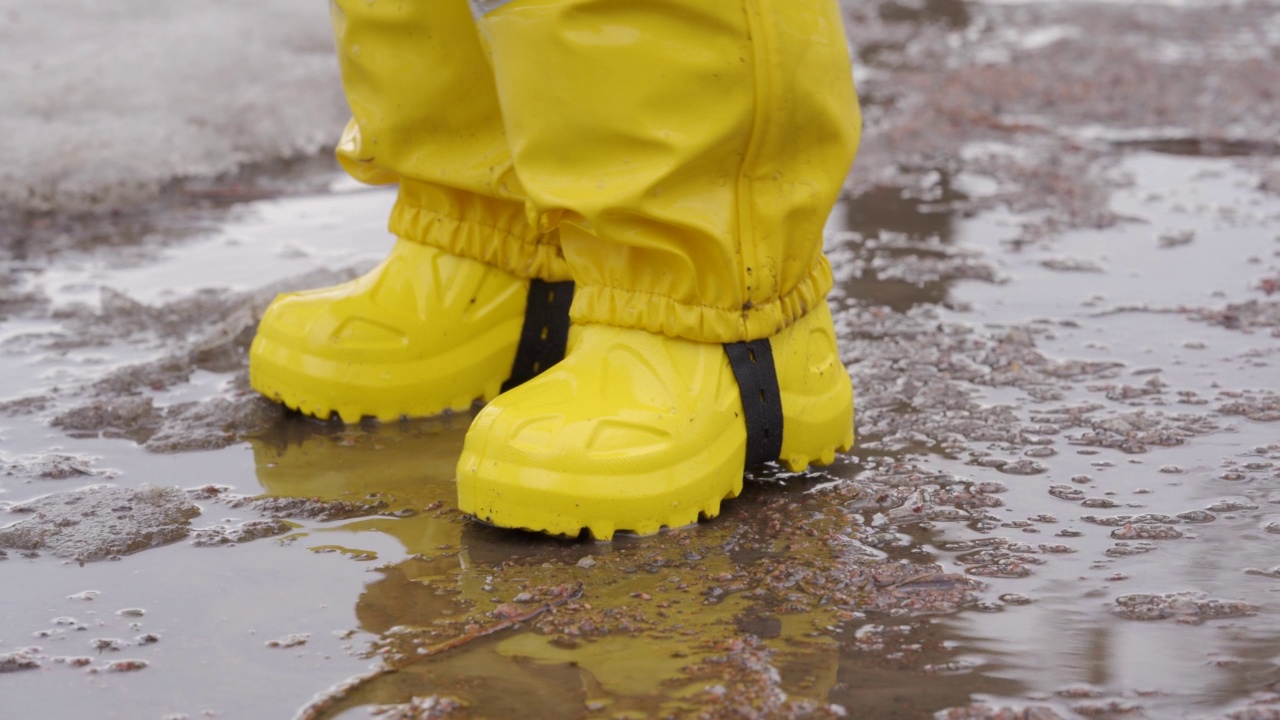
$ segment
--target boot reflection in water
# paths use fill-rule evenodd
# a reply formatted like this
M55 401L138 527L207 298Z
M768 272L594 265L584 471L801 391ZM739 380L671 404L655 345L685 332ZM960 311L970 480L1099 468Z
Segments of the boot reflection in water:
M853 402L825 299L833 278L821 250L822 228L857 149L860 119L836 0L714 0L684 5L626 0L446 0L430 3L375 3L339 0L332 5L343 82L354 116L337 150L341 164L360 181L400 183L389 227L400 238L387 261L361 279L332 288L283 296L266 312L251 351L251 382L258 391L306 413L343 418L424 416L489 400L468 431L456 475L460 509L491 524L574 537L584 529L603 540L622 530L645 534L718 515L720 502L741 492L744 468L777 460L796 471L853 446Z
M554 587L584 576L578 562L586 557L599 558L603 566L592 571L591 602L602 614L593 619L610 628L614 610L633 604L638 593L650 594L655 601L674 600L663 612L663 624L646 632L602 632L571 646L538 632L509 633L454 655L450 660L374 681L359 692L359 703L402 703L408 695L458 694L478 717L562 717L588 699L607 703L612 714L655 715L655 704L682 708L690 691L704 683L684 670L747 632L762 638L787 695L822 702L839 679L838 641L812 636L812 629L834 623L831 604L756 619L760 600L747 593L734 593L714 603L682 602L690 595L670 581L671 573L619 572L613 561L629 562L627 544L521 543L505 532L465 522L436 499L452 489L454 466L466 428L456 415L431 422L396 424L371 430L287 423L268 436L251 437L257 477L266 497L305 498L311 506L302 519L305 546L371 557L392 539L406 558L394 563L376 562L354 608L359 627L390 647L407 637L400 630L444 631L474 620L492 623L495 598L513 598L526 587ZM705 556L696 563L706 578L736 572L730 555L714 551L730 541L736 529L722 525L697 533L695 543L664 543L657 547L662 568L687 568L689 551ZM693 598L702 598L705 587L694 582ZM577 622L593 616L580 607Z

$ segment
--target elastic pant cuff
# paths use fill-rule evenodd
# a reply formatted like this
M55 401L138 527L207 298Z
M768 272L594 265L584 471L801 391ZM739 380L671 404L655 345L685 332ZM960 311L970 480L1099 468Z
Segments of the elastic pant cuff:
M569 317L576 323L594 323L639 329L698 342L719 343L745 342L773 336L792 325L825 299L833 284L832 272L826 257L820 255L808 274L797 286L773 302L738 308L730 308L682 303L662 295L598 285L577 285Z
M558 232L539 233L527 222L524 203L486 196L424 182L402 179L398 197L389 220L389 230L401 238L431 246L451 254L479 261L522 278L559 282L571 280L569 269L558 243Z

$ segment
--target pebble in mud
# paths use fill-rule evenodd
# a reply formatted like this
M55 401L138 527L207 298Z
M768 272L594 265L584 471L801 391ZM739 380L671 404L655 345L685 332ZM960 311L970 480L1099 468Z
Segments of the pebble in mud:
M1179 524L1179 520L1171 516L1159 513L1145 513L1137 515L1131 517L1130 522L1137 524L1153 524L1174 525Z
M1100 700L1098 701L1089 701L1072 704L1070 709L1078 715L1088 718L1109 718L1131 716L1142 717L1143 705L1123 700Z
M1062 716L1049 707L1045 706L1032 706L1019 708L1011 707L998 707L980 703L976 703L967 706L950 708L939 711L933 715L934 720L1064 720Z
M1039 263L1044 267L1055 271L1070 272L1081 272L1100 273L1104 272L1103 266L1099 263L1095 261L1081 258L1065 257L1057 257L1044 259Z
M126 396L93 402L65 412L55 417L51 422L53 426L61 428L73 437L99 437L126 438L141 442L153 435L162 424L162 411L156 408L151 397Z
M88 672L92 673L109 672L115 673L132 672L138 671L146 668L150 665L147 661L134 659L123 659L109 662L101 666L89 668Z
M0 547L33 551L46 550L59 557L89 562L132 553L177 541L188 535L190 520L201 513L179 488L145 484L135 489L106 487L93 487L77 491L57 493L12 507L9 512L32 515L13 526L0 530Z
M1141 621L1172 619L1181 624L1200 624L1208 620L1249 616L1257 612L1257 606L1243 602L1210 598L1202 593L1189 592L1164 594L1134 594L1121 596L1115 599L1116 606L1115 613L1122 618Z
M278 536L293 531L296 527L280 519L248 521L237 526L218 525L193 531L191 545L198 547L224 546L240 544L263 538Z
M6 673L38 669L40 665L39 661L27 650L20 650L0 655L0 673Z
M1122 527L1111 532L1110 536L1115 539L1124 540L1162 540L1183 538L1183 534L1176 529L1165 525L1155 524L1127 524Z
M369 715L384 720L434 720L448 717L459 711L465 714L466 702L455 698L437 695L423 697L415 696L406 703L382 705L375 705L368 708Z
M1223 309L1197 309L1192 315L1193 319L1207 322L1212 325L1235 330L1274 328L1280 325L1280 302L1269 301L1250 300L1242 303L1229 304Z
M1258 509L1259 505L1249 502L1245 502L1229 500L1221 500L1205 508L1209 511L1216 513L1227 513Z
M147 450L160 453L169 453L219 449L241 441L243 437L265 430L278 422L284 411L281 407L255 396L230 398L214 398L205 401L185 403L165 408L160 426L143 444Z
M146 610L136 607L125 607L97 617L87 624L72 616L60 616L50 619L51 628L36 631L32 634L50 644L46 647L29 647L7 655L0 653L0 665L5 664L7 657L10 670L30 669L34 667L62 666L68 668L85 668L91 673L106 673L129 672L146 668L149 661L137 658L119 659L124 650L146 648L161 642L161 636L152 632L142 632L141 618L146 617ZM100 595L98 591L89 590L66 596L67 601L91 600ZM54 647L67 651L81 651L84 655L48 654L44 651ZM116 632L134 632L133 638L104 636L113 627ZM96 636L90 634L91 628L104 634ZM88 615L96 615L95 611L85 608Z
M265 645L272 648L290 648L300 646L306 644L310 638L310 633L296 633L267 641Z
M93 477L108 479L115 475L114 471L93 469L92 464L93 458L59 453L48 453L24 458L9 462L0 462L0 473L13 477L49 480L59 480L71 478L83 479Z
M1233 402L1226 403L1218 408L1218 412L1227 415L1238 415L1259 422L1274 422L1280 420L1280 394L1268 393L1262 397L1242 398Z
M1119 542L1112 547L1107 549L1104 554L1108 557L1127 557L1149 553L1157 548L1154 544L1147 542L1142 542L1134 544L1126 542Z
M1082 515L1080 519L1091 524L1109 527L1119 527L1136 522L1135 517L1130 515L1108 516Z
M1027 563L1020 559L1011 557L1007 557L988 563L967 568L965 572L980 577L1003 578L1023 578L1032 574L1032 570Z
M1148 453L1152 447L1171 447L1185 444L1188 439L1220 430L1220 426L1208 417L1171 417L1157 411L1136 411L1106 418L1085 420L1091 432L1069 438L1073 444L1094 448L1116 449L1129 454Z
M804 699L791 700L782 688L782 677L772 662L772 653L757 639L750 635L722 642L717 649L717 654L703 662L692 664L682 669L682 674L689 683L704 683L705 687L689 696L701 710L700 717L710 720L724 718L778 718L782 720L805 718L843 718L849 714L839 705L820 704Z
M1085 685L1075 685L1066 687L1054 691L1054 695L1068 699L1089 699L1100 698L1103 694L1099 689Z
M864 581L864 588L870 591L870 596L863 595L854 603L862 610L884 611L894 615L930 615L950 613L961 607L970 606L976 602L975 591L982 587L981 583L963 575L941 572L942 568L935 564L922 565L898 562L881 562L870 565Z
M1086 496L1084 491L1067 485L1051 485L1048 491L1051 496L1062 500L1075 501L1083 500Z
M90 646L94 649L101 653L105 651L117 652L128 646L128 642L121 639L113 638L98 638L90 641Z
M102 437L131 439L154 452L169 453L223 448L241 440L244 436L264 430L279 420L283 412L280 407L254 396L227 398L216 397L205 401L182 403L166 407L156 407L150 397L125 396L97 399L58 415L51 423L74 437Z
M329 521L350 519L382 514L390 507L386 501L373 496L362 502L328 501L315 498L300 498L265 496L259 497L224 496L219 499L223 499L233 509L249 509L275 519L290 518Z
M1043 464L1027 459L1023 459L1004 464L998 468L999 472L1014 475L1035 475L1047 472L1048 468Z

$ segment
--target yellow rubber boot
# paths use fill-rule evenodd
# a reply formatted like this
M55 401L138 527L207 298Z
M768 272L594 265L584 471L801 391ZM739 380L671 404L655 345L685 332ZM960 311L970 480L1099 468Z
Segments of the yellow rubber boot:
M492 76L466 0L439 0L429 3L374 3L361 0L336 0L331 5L342 81L353 116L337 147L338 160L353 177L367 183L399 183L399 194L388 225L400 240L384 263L363 278L336 287L282 296L265 313L250 353L250 384L265 395L308 414L354 422L366 416L384 420L467 409L475 399L490 400L512 373L531 282L561 283L570 278L555 232L539 232L525 217L525 200L514 170Z
M255 390L296 410L324 419L335 413L351 424L366 416L385 421L465 410L476 400L491 400L511 373L524 320L529 282L477 261L454 256L426 245L400 240L385 261L363 277L335 287L282 295L267 309L250 350L250 381Z
M468 432L458 470L459 508L491 524L573 536L585 529L602 540L621 530L643 534L717 515L723 499L740 493L745 466L778 458L797 469L815 460L825 462L853 442L851 386L837 353L825 296L833 282L822 248L822 228L852 161L860 126L839 6L834 0L707 0L680 4L607 0L474 0L491 58L512 156L538 230L556 230L577 289L571 313L582 332L564 361L529 383L499 397L479 415Z
M583 528L602 541L618 531L648 534L719 515L721 501L741 493L747 445L742 399L723 346L668 337L633 329L593 325L582 327L565 360L536 379L500 396L479 414L468 433L458 468L459 509L493 525L576 537ZM853 404L849 377L838 357L830 313L823 304L771 340L784 421L780 457L795 472L813 462L828 463L853 445Z

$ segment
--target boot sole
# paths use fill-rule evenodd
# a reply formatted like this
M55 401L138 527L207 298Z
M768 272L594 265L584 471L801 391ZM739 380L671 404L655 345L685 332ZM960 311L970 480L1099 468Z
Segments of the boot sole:
M485 477L478 472L465 474L459 478L459 509L486 524L505 528L526 530L577 539L585 529L596 540L609 541L617 531L642 536L654 535L664 529L681 528L718 517L723 501L738 497L743 489L742 452L727 463L733 466L733 480L716 484L711 476L665 493L620 498L595 512L579 512L596 503L585 503L579 498L565 497L550 500L546 492L530 488L527 483L504 481L496 477ZM815 464L831 464L838 452L846 452L854 446L851 432L841 444L813 448L812 456L819 459ZM791 471L799 472L808 467L809 462L800 468L788 463ZM474 462L477 458L463 456L462 463ZM592 478L587 481L598 487L600 479ZM644 481L631 479L627 485Z
M719 459L709 463L704 456L645 476L603 477L547 472L484 461L485 447L464 447L458 479L459 510L493 526L577 538L586 530L595 540L608 541L619 531L640 536L654 535L663 529L684 527L719 516L722 501L740 496L744 481L745 432L717 454ZM844 402L823 397L827 417L816 420L812 414L803 419L785 416L787 437L807 437L808 441L784 442L784 464L793 472L801 472L812 464L831 465L837 453L850 451L854 444L852 395L846 392ZM669 488L661 492L635 492L635 488Z

